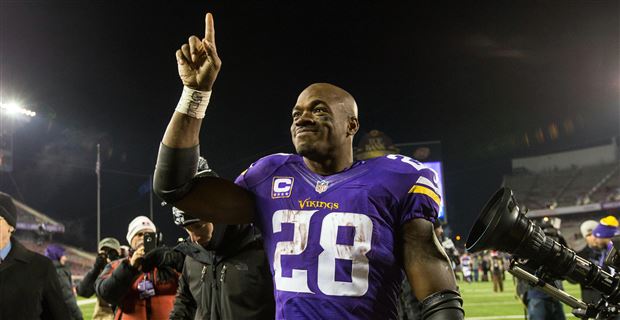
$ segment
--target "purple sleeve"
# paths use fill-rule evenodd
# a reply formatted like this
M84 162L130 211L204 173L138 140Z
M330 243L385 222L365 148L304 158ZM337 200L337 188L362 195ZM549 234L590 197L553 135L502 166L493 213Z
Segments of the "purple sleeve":
M412 219L418 218L422 218L434 223L438 216L439 208L438 204L426 196L420 195L408 195L407 200L403 209L400 221L401 225Z
M411 174L406 179L402 179L408 183L403 185L407 192L401 200L401 205L400 224L402 225L411 219L422 218L434 223L438 216L441 199L438 191L437 176L435 172L429 169L422 169L415 174Z
M247 171L247 170L243 172L235 179L234 183L243 188L247 190L249 190L249 187L247 183L245 178L245 174Z

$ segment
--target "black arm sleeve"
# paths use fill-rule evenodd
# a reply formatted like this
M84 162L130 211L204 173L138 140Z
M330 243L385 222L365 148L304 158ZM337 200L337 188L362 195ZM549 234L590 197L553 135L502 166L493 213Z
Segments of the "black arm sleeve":
M139 276L140 272L138 269L131 267L128 260L125 260L120 262L117 268L112 271L112 265L108 264L97 280L95 285L95 289L98 297L111 304L119 306L122 300L131 287L135 279Z
M100 273L101 273L102 269L95 267L93 267L84 277L83 279L77 287L76 291L79 296L88 298L95 294L95 282Z
M458 292L450 290L445 290L443 291L437 292L427 297L421 304L422 316L422 320L460 320L464 319L464 311L462 307L462 298Z
M173 204L181 199L188 193L191 188L191 181L195 174L197 169L199 156L199 146L188 148L171 148L166 146L162 143L159 150L153 181L153 190L155 194L168 203Z

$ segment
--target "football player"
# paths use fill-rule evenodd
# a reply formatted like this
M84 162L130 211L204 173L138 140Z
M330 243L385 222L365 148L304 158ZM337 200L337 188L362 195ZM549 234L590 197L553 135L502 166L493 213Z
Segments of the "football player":
M297 154L274 154L258 160L233 182L218 178L194 180L199 151L199 133L213 85L222 64L216 49L213 16L207 13L204 39L193 36L176 53L179 75L184 86L182 95L163 137L155 171L154 190L165 201L201 219L215 223L243 224L253 222L261 229L274 280L276 319L394 319L403 269L422 306L423 319L463 319L462 302L449 261L434 233L433 222L437 217L440 200L436 173L409 157L394 155L354 162L352 143L359 126L357 105L353 97L343 89L327 83L312 84L301 92L291 112L291 135Z

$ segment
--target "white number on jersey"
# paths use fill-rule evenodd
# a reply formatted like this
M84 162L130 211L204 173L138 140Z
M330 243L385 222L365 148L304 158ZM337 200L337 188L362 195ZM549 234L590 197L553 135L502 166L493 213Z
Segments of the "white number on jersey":
M355 213L333 212L326 215L322 222L320 233L320 244L323 250L318 259L318 281L317 286L323 294L336 296L362 296L367 292L368 286L369 266L366 254L371 250L371 242L373 226L371 219L366 215ZM313 293L309 288L307 270L292 269L292 277L282 277L281 255L298 255L303 253L307 246L310 219L317 210L279 210L274 213L272 220L274 233L281 232L282 223L294 223L294 229L293 241L281 241L276 244L273 262L276 289L283 291ZM336 259L352 260L351 282L336 280ZM353 245L345 245L336 243L339 226L354 227L355 231Z

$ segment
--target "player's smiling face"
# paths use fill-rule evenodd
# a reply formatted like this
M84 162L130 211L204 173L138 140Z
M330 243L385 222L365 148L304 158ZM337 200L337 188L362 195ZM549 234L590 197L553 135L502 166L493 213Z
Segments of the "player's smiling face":
M320 84L315 84L304 90L300 95L295 106L292 111L292 119L291 132L292 140L298 154L314 160L319 160L335 152L341 146L345 144L347 135L348 126L347 115L344 111L342 98L340 97L338 92L328 85Z

